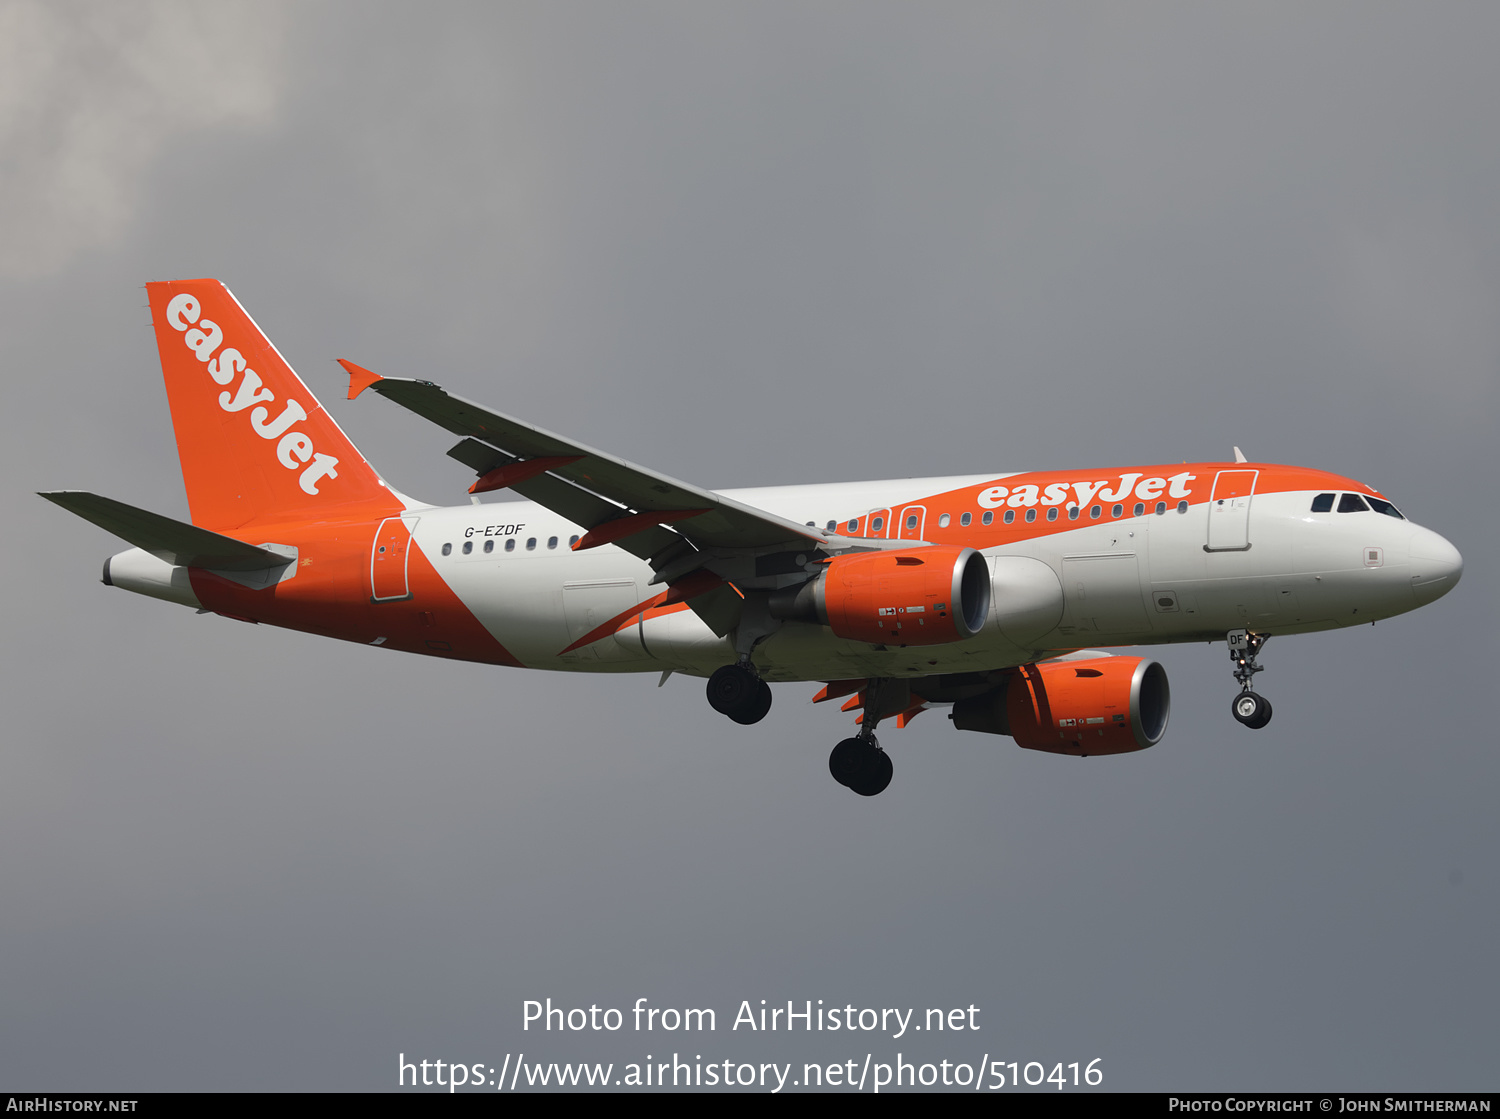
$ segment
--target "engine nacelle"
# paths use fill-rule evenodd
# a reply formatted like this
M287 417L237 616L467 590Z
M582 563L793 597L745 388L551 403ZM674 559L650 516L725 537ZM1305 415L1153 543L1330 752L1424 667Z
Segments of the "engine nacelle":
M1166 673L1158 662L1137 658L1111 656L1046 662L1018 667L998 689L955 704L952 720L958 729L1010 735L1024 748L1077 756L1115 754L1140 750L1156 744L1164 734L1170 709L1170 693Z
M816 621L831 628L838 637L880 644L915 646L946 644L975 636L984 626L990 609L990 572L982 556L971 547L931 546L895 551L869 552L835 556L810 583L771 596L770 608L773 616Z

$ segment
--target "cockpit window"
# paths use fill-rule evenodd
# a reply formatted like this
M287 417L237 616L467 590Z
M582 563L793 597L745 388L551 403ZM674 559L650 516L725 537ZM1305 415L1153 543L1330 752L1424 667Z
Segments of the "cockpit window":
M1332 493L1324 493L1316 496L1313 500L1311 507L1311 512L1318 513L1324 513L1332 511L1333 506L1336 495Z
M1370 495L1365 499L1376 512L1399 519L1406 519L1392 503Z
M1347 513L1363 511L1369 511L1369 507L1360 495L1351 493L1345 493L1340 496L1338 507L1338 513Z

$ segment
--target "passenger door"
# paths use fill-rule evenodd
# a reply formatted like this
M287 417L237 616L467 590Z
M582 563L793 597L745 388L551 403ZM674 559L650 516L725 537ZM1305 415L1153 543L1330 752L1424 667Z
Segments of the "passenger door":
M1208 511L1207 551L1249 550L1250 544L1248 536L1248 515L1259 470L1223 470L1216 475Z
M386 518L379 524L372 547L370 572L371 590L371 601L375 603L402 601L410 598L407 570L411 533L417 522L417 517L405 522L401 517Z

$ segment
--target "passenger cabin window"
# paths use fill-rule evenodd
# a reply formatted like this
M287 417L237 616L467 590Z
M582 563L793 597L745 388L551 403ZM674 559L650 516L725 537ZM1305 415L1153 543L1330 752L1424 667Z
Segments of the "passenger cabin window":
M466 541L462 547L463 554L467 555L472 553L473 547L473 541Z
M1318 513L1326 513L1332 511L1336 495L1332 493L1324 493L1318 495L1313 499L1311 507L1311 512Z
M1056 521L1058 518L1058 510L1055 506L1048 509L1047 518L1050 521Z
M848 521L846 525L846 530L852 533L858 531L858 526L859 522L856 518Z
M826 531L831 533L836 530L837 522L831 520L826 523Z
M535 550L537 543L537 538L528 538L526 545L526 550L530 551Z
M510 552L514 551L516 544L514 537L506 540L505 551Z
M579 535L576 534L569 537L569 545L570 549L577 544L580 539Z
M484 552L488 554L494 552L494 539L485 540L484 548Z
M1112 508L1111 516L1117 518L1121 516L1123 512L1123 504L1115 504Z
M1155 514L1159 516L1164 515L1167 507L1165 502L1158 501L1155 506Z
M983 524L987 526L992 524L994 516L993 511L986 511L981 518Z
M950 523L950 514L944 513L939 516L939 528L947 528Z
M447 556L451 554L452 550L452 543L444 543L441 550L442 555Z
M873 532L877 532L881 531L884 525L884 519L880 517L875 517L871 523L871 529Z
M1345 493L1340 496L1338 507L1338 513L1349 513L1363 511L1369 511L1369 507L1360 495L1351 493Z
M1366 498L1371 507L1377 512L1398 519L1405 520L1404 516L1399 512L1393 504L1376 497L1371 496Z
M1090 519L1097 519L1101 516L1102 510L1100 506L1095 505L1090 508Z
M547 545L548 549L554 549L558 546L559 538L555 536L549 537Z
M1180 514L1187 514L1189 507L1189 503L1185 500L1180 500L1177 506L1177 512Z
M1145 507L1143 503L1136 503L1134 507L1133 514L1134 516L1139 517L1143 515L1145 510Z
M906 528L911 531L917 527L918 517L915 515L909 515L906 521Z
M972 516L970 512L961 513L960 522L961 526L968 527L971 523Z
M1026 521L1029 523L1034 522L1036 518L1036 510L1032 508L1027 510L1026 515Z
M1007 510L1004 515L1003 518L1004 523L1009 524L1013 523L1015 518L1015 514L1013 510Z
M1070 520L1078 520L1080 513L1080 508L1076 505L1072 505L1068 507L1068 516Z

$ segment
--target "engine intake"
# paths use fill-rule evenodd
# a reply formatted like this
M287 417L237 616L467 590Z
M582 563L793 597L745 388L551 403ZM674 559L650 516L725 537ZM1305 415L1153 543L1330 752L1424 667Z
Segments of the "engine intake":
M859 553L834 557L815 578L801 586L772 594L769 605L773 617L813 621L829 626L838 637L878 644L913 646L945 644L973 637L984 627L990 608L990 572L982 556L970 547L932 546L896 551Z
M1170 710L1170 692L1165 669L1156 661L1114 656L1049 662L1019 666L998 689L955 704L952 719L958 729L1009 735L1024 748L1077 756L1126 753L1154 746L1164 734Z

